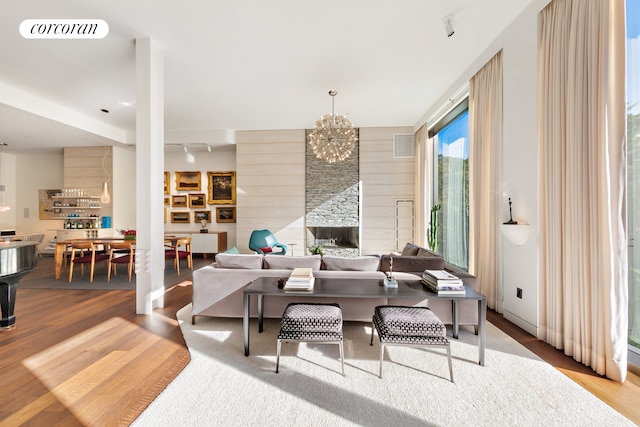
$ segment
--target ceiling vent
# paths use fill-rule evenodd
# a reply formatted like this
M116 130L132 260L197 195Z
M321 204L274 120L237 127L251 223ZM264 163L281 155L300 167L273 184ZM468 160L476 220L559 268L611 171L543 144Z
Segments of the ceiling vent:
M415 157L415 151L414 134L394 134L394 158L408 158Z

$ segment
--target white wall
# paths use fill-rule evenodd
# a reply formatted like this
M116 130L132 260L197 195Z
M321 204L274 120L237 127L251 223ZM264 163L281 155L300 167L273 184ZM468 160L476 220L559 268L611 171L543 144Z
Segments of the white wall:
M236 153L234 147L225 147L223 148L213 148L212 152L202 151L193 152L188 154L183 151L173 152L165 152L165 171L170 171L170 191L172 195L178 194L203 193L208 197L208 172L236 171ZM165 232L177 232L182 231L199 232L200 224L194 222L193 215L194 210L211 210L212 223L207 227L211 231L227 231L228 247L234 246L236 241L236 223L215 223L216 205L207 205L205 209L175 208L166 205L167 219L165 226ZM175 171L201 171L201 191L176 191ZM171 224L171 211L180 212L190 212L190 224Z
M112 230L132 229L136 227L136 156L135 147L131 147L113 146L112 150L113 166L113 174L111 178L111 182L112 202L113 207Z
M504 108L504 142L502 172L503 180L502 187L495 190L505 196L504 210L502 222L509 218L508 207L506 197L511 197L513 204L513 216L515 220L530 224L528 241L522 246L516 246L501 235L501 262L504 291L504 317L530 333L537 336L539 295L538 252L538 225L537 100L537 21L539 11L547 5L550 0L533 0L529 6L496 40L486 51L481 54L453 86L444 91L440 101L429 110L415 127L416 130L432 115L491 58L501 49L503 50ZM516 298L516 288L522 288L523 299Z
M5 190L3 195L5 204L11 208L8 211L0 212L0 230L11 229L17 228L16 221L17 215L16 200L20 191L17 187L17 182L21 182L16 179L17 159L15 155L3 153L2 164L0 164L0 175L2 178L2 182L5 186ZM35 169L29 169L32 174Z
M62 220L39 220L39 208L38 191L42 189L56 189L63 188L64 176L64 158L62 152L55 154L22 154L15 156L16 161L15 175L7 175L13 182L11 187L15 189L17 182L19 186L11 209L15 218L15 228L18 233L45 232L45 236L39 248L42 252L48 241L56 235L55 229L62 228ZM24 209L28 209L28 218L26 214Z

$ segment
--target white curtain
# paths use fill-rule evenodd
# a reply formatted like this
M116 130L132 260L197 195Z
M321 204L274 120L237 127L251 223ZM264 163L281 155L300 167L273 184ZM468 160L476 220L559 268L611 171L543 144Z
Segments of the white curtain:
M627 366L627 256L625 222L626 160L625 137L625 43L624 0L555 0L540 12L538 35L538 114L540 202L540 338L612 380L625 381Z
M432 198L431 183L431 174L433 162L432 150L429 149L429 145L426 125L423 125L415 134L416 153L415 194L415 227L416 233L415 240L415 244L426 247L426 233L427 221L426 216L430 209L430 202Z
M476 275L480 292L486 295L488 307L502 313L502 287L499 263L499 220L501 198L500 194L503 133L503 89L502 52L498 52L470 81L469 114L469 163L470 185L470 238L469 271Z

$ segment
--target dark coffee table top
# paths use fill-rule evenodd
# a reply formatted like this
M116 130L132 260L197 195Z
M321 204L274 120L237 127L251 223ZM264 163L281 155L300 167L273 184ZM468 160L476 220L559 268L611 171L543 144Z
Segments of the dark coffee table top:
M466 295L438 295L422 284L420 279L417 275L415 280L398 280L398 288L385 288L382 279L348 278L315 278L314 288L310 291L291 291L278 288L277 278L271 277L261 277L255 280L244 290L245 294L255 295L282 296L300 295L329 297L356 298L399 298L461 300L467 299L478 300L485 300L485 296L465 285Z

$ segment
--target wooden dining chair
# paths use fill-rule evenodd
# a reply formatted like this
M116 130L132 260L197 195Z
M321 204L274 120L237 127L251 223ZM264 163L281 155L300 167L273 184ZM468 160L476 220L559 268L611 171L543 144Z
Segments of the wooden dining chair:
M69 269L69 283L72 281L74 266L77 263L81 265L81 274L84 275L84 264L90 264L90 282L93 282L95 263L97 261L105 260L108 268L108 261L109 255L105 253L96 253L96 249L92 241L74 241L70 243L70 249L71 253Z
M192 270L193 269L191 249L191 237L181 237L177 238L172 238L167 241L168 244L165 250L165 259L174 259L174 269L176 269L178 277L180 274L180 259L187 259L187 267ZM181 247L185 247L182 250Z
M107 281L110 282L112 269L114 275L118 274L116 268L118 264L127 264L128 276L128 281L131 282L133 269L135 261L134 249L131 241L125 241L121 242L111 242L110 246L108 262L109 271L108 269Z

